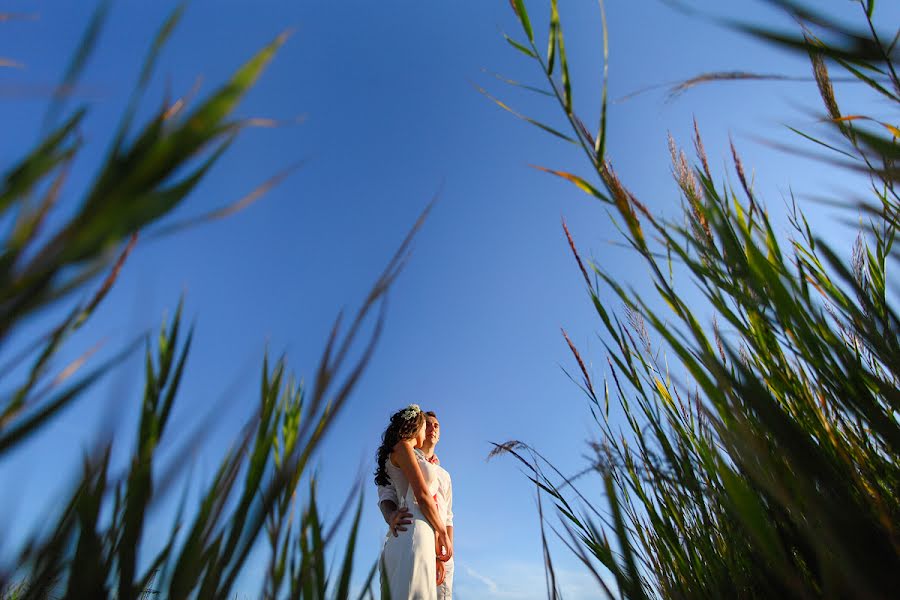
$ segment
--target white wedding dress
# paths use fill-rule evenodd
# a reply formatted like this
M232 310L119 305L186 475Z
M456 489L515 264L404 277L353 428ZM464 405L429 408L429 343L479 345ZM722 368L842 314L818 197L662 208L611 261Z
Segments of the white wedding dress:
M383 548L381 560L382 580L382 599L399 600L436 600L436 554L434 530L422 513L417 502L412 488L402 471L388 459L385 465L385 469L397 493L401 506L405 506L412 515L412 524L408 526L406 531L400 531L396 538L388 531ZM420 450L414 449L416 458L425 480L429 495L434 496L438 490L439 482L436 467L427 462Z

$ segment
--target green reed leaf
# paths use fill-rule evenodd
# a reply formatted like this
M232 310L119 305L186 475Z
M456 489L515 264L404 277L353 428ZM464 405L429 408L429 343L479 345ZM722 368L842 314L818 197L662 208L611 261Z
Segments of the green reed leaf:
M512 0L514 10L518 18L529 41L533 44L534 42L534 37L532 28L528 14L526 9L524 0Z
M514 48L520 52L533 59L537 59L537 56L532 50L508 36L504 34L505 40Z
M554 68L557 47L558 43L559 25L558 0L551 0L551 12L549 30L547 56L547 66L546 70L548 75L552 75Z

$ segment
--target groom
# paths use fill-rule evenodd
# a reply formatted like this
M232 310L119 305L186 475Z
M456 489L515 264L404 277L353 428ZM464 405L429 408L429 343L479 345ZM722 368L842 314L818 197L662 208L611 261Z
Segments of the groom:
M434 451L440 437L440 424L434 412L426 411L425 439L421 448L427 460L438 467L439 488L437 495L438 510L445 524L450 541L454 544L452 501L452 483L449 473L442 467ZM407 512L406 507L398 507L398 499L393 486L378 486L379 506L392 534L396 537L398 531L406 531L406 525L411 524L411 513ZM443 582L437 588L437 600L451 600L454 569L453 558L445 562L436 559L438 580Z

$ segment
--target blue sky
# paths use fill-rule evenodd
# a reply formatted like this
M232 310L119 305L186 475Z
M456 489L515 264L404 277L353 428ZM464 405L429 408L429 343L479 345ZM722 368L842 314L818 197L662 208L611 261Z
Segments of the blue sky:
M593 431L586 400L559 367L573 365L559 329L566 328L599 381L606 372L599 327L559 226L563 216L583 253L640 290L647 277L631 254L609 243L618 237L603 208L564 183L529 167L532 163L586 174L583 158L573 149L502 111L475 89L482 86L520 111L561 127L559 110L546 99L507 87L488 72L539 84L536 68L503 41L501 31L522 37L506 0L364 2L360 0L260 1L194 0L165 52L144 108L149 112L163 97L184 94L202 76L201 94L210 90L263 45L287 28L295 31L241 107L239 116L303 121L273 129L248 129L172 221L235 201L269 176L301 159L305 166L257 204L224 221L139 245L100 314L66 349L71 357L101 339L109 352L131 340L125 333L156 326L184 293L186 315L197 324L195 343L174 417L186 426L217 415L201 447L187 461L200 481L209 475L239 427L253 410L262 354L285 354L297 375L310 377L337 312L358 305L417 215L439 189L442 196L417 241L413 258L391 292L386 330L373 362L317 459L325 510L333 517L361 472L368 496L357 559L363 574L376 557L383 532L370 475L379 438L390 412L413 401L438 412L444 434L438 450L455 483L457 598L542 598L543 576L533 489L511 460L484 461L493 441L527 440L568 471L578 471ZM667 132L688 149L693 116L698 119L714 171L730 178L728 139L732 136L772 213L780 213L790 188L804 198L853 188L844 174L768 149L760 140L794 141L784 124L821 132L816 89L812 83L737 83L703 86L667 103L665 91L653 91L610 105L608 150L622 179L653 211L675 217L680 203L669 175ZM659 0L612 1L607 5L610 34L610 98L710 71L741 70L807 76L807 63L714 24L710 18L683 15ZM139 362L131 361L42 436L0 463L0 486L16 485L20 494L2 494L0 528L1 554L7 554L69 485L67 471L110 413L120 418L119 441L127 449L141 383ZM7 166L36 138L47 99L39 90L57 82L89 16L84 4L18 0L6 9L40 17L0 24L4 34L0 55L22 62L24 68L2 70L6 93L0 93L6 132L0 141L0 164ZM61 211L76 205L102 155L155 30L176 3L116 1L98 49L72 102L92 107L84 133L88 145L69 182ZM599 11L595 2L560 2L577 106L589 124L598 117L601 62ZM763 2L745 2L716 15L791 28L791 23ZM566 599L598 596L570 558L559 552ZM546 21L544 2L530 2L538 31ZM853 107L858 89L842 85L838 98ZM898 8L880 7L885 24L898 22ZM252 567L242 582L248 598L255 594ZM826 231L838 241L853 234L834 227ZM21 333L20 341L47 323L39 320ZM706 14L719 3L693 3ZM816 220L828 212L810 203ZM853 15L852 2L835 9Z

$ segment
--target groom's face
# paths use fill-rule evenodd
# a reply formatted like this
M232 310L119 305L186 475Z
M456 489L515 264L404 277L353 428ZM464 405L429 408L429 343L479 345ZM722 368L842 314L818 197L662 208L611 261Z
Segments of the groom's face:
M440 438L440 425L437 418L426 414L425 437L434 445L436 445Z

